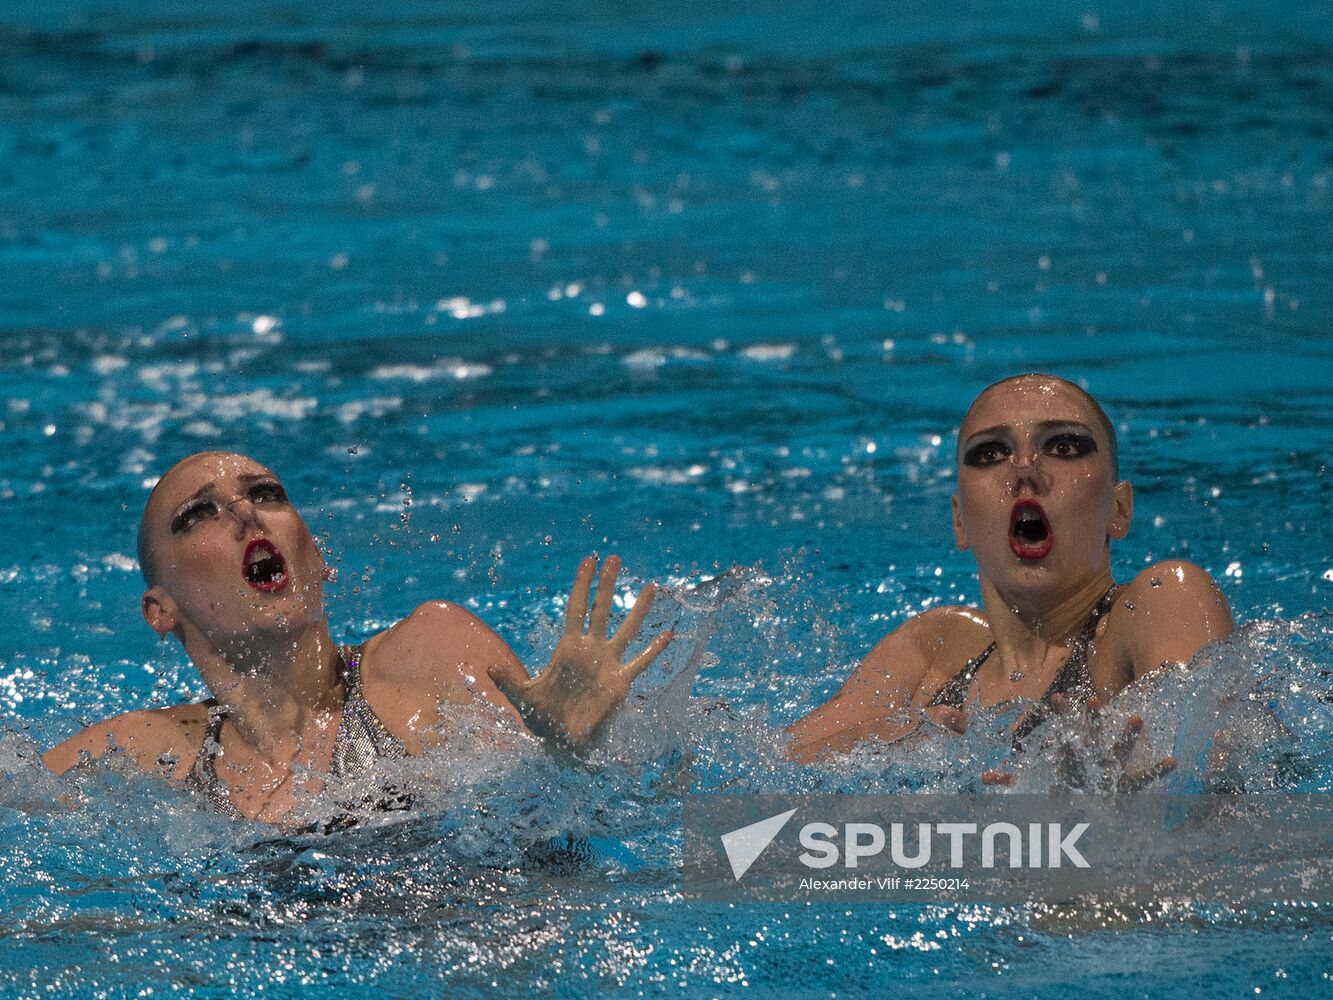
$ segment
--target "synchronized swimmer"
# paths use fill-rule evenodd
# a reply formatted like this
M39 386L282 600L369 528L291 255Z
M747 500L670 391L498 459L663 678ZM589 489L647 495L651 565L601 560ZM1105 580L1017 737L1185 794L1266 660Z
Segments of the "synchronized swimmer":
M213 697L202 702L128 712L88 727L44 754L45 765L58 773L114 747L142 768L195 789L223 813L279 824L325 784L318 776L354 777L373 767L376 759L417 754L459 735L443 722L441 707L487 702L554 746L582 751L626 695L633 680L668 646L670 631L656 636L638 655L622 663L653 602L656 587L647 584L615 633L607 638L619 559L606 558L593 596L594 559L581 562L568 603L566 626L547 667L534 679L498 635L471 613L446 601L423 603L411 615L357 647L338 647L330 636L321 588L332 575L306 524L272 471L242 455L208 452L190 456L169 469L150 494L139 528L138 553L147 588L140 601L144 619L158 635L179 640ZM502 741L469 734L483 754L501 752Z
M324 786L324 776L350 777L372 770L377 759L417 754L450 739L475 739L480 752L501 753L504 740L455 731L441 707L487 703L554 747L585 750L641 673L672 641L665 631L625 663L656 592L647 584L615 633L607 637L618 559L607 558L594 594L594 559L580 564L569 601L565 629L548 666L532 679L513 652L482 620L448 602L432 602L358 647L338 647L331 638L321 590L330 572L305 522L269 469L242 455L206 451L173 465L150 494L139 528L138 553L147 588L141 599L142 616L159 637L176 636L213 696L208 701L126 713L88 727L46 753L44 761L56 773L115 748L144 769L194 789L219 812L281 825ZM1204 570L1183 561L1159 562L1118 586L1110 573L1110 543L1128 532L1134 502L1131 486L1119 479L1115 430L1097 402L1074 384L1051 376L1025 375L998 382L982 392L967 411L959 433L957 490L952 500L954 541L976 559L983 606L934 608L903 623L875 646L832 698L789 727L789 756L808 762L872 739L892 743L918 731L924 719L960 733L971 710L1012 702L1031 705L1011 733L1016 751L1049 712L1094 708L1149 672L1188 661L1202 646L1228 636L1233 624L1225 600ZM1167 758L1144 781L1174 766ZM402 796L375 805L401 808Z
M1205 570L1175 559L1148 566L1124 586L1115 584L1110 571L1110 544L1128 533L1133 507L1133 488L1119 477L1116 434L1100 405L1080 387L1054 376L1022 375L995 383L978 395L963 418L957 443L957 488L952 499L953 535L958 548L972 552L978 571L983 608L944 606L916 615L879 641L831 699L789 727L791 756L808 761L872 738L892 743L916 732L924 718L957 733L966 726L968 709L1012 702L1032 704L1011 734L1016 750L1049 711L1094 709L1149 672L1189 661L1202 646L1230 635L1233 620L1224 598ZM1158 774L1175 765L1168 757L1155 768Z

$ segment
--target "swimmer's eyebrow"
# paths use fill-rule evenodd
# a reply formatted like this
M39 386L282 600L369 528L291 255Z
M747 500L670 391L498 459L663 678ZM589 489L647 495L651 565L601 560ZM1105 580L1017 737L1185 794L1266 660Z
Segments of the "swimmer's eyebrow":
M178 504L176 510L179 510L188 504L204 495L213 489L216 485L215 481L209 481L202 486L194 493Z
M1047 430L1055 428L1077 428L1091 434L1091 428L1077 420L1046 420L1040 422L1035 426L1040 430ZM970 441L977 437L985 435L995 435L1011 432L1013 426L1004 424L984 428L973 432L963 440Z

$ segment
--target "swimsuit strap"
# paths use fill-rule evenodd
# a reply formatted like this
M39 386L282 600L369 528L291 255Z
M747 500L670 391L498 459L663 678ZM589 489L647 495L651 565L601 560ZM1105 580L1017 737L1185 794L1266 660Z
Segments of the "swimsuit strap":
M1027 736L1049 717L1051 710L1051 697L1058 693L1064 695L1074 707L1084 704L1093 694L1092 679L1087 665L1090 644L1095 637L1099 620L1112 608L1118 587L1113 584L1094 608L1075 640L1073 648L1040 701L1015 727L1013 735L1013 746L1016 751L1022 752Z
M361 646L339 647L340 664L339 671L345 689L342 716L335 738L329 771L333 777L350 778L365 772L377 758L401 759L407 755L403 744L387 730L364 697L360 669ZM241 813L231 800L228 789L216 773L216 758L221 752L221 731L228 714L220 705L213 704L208 707L208 724L196 759L186 778L186 786L206 799L214 810L233 818L241 818Z
M340 648L340 654L345 693L341 723L335 736L330 772L333 776L343 778L354 777L367 771L378 758L401 759L407 755L403 743L387 730L364 696L360 669L361 647L346 646Z
M1094 608L1077 637L1069 655L1041 701L1048 703L1052 695L1058 693L1069 695L1084 700L1092 694L1091 677L1087 666L1088 652L1100 620L1112 607L1117 587L1113 585Z
M1092 695L1092 685L1087 663L1089 649L1100 619L1112 608L1117 587L1112 585L1094 608L1079 633L1068 656L1037 706L1024 719L1015 730L1015 746L1020 747L1023 739L1044 720L1049 713L1050 697L1058 692L1080 703ZM946 705L961 709L965 708L968 692L978 670L994 651L996 643L992 642L979 654L966 662L959 672L937 691L929 703L930 707Z
M218 704L211 704L208 708L208 721L204 737L193 765L186 778L186 787L206 799L213 810L231 818L241 818L241 814L230 798L228 791L218 776L216 770L216 757L221 752L220 735L227 714Z
M959 672L942 686L929 703L930 707L946 705L960 709L964 708L967 694L977 671L997 647L993 640L981 653L966 662Z

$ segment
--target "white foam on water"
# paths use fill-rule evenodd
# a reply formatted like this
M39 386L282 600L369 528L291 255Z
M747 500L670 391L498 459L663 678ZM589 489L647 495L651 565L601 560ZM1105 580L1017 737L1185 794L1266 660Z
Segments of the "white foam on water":
M667 360L664 352L658 349L646 348L631 353L623 358L621 362L624 366L634 369L655 369L664 366Z
M233 421L249 419L256 415L279 417L295 420L302 420L317 410L319 403L315 397L289 397L281 396L266 388L241 393L216 395L197 400L196 412L205 411L219 419Z
M701 464L694 464L684 468L661 466L634 466L625 469L626 474L643 484L658 486L676 486L694 483L708 471L708 467Z
M403 400L399 397L372 397L367 399L355 400L342 404L335 409L338 421L344 425L350 425L366 417L378 419L401 409Z
M777 343L773 344L756 344L743 348L738 352L740 356L749 360L764 362L768 362L788 360L796 353L797 345L793 343Z
M99 375L106 376L125 369L130 362L126 357L118 355L100 355L93 359L91 366L94 372Z

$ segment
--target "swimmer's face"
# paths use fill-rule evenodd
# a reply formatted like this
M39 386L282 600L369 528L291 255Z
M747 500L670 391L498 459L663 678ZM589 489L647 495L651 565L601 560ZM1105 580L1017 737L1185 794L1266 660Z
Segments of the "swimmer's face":
M974 554L980 573L1007 594L1076 587L1109 569L1108 539L1125 536L1133 505L1129 484L1116 482L1110 437L1095 406L1079 389L1061 380L1042 376L1030 376L1001 382L983 392L970 407L960 430L958 450L958 488L952 500L956 544Z
M156 569L154 584L143 597L144 617L160 635L183 627L196 627L218 650L261 632L290 632L322 620L322 584L327 567L307 527L275 475L261 464L238 454L210 452L191 456L170 469L152 493L143 520L144 546Z

